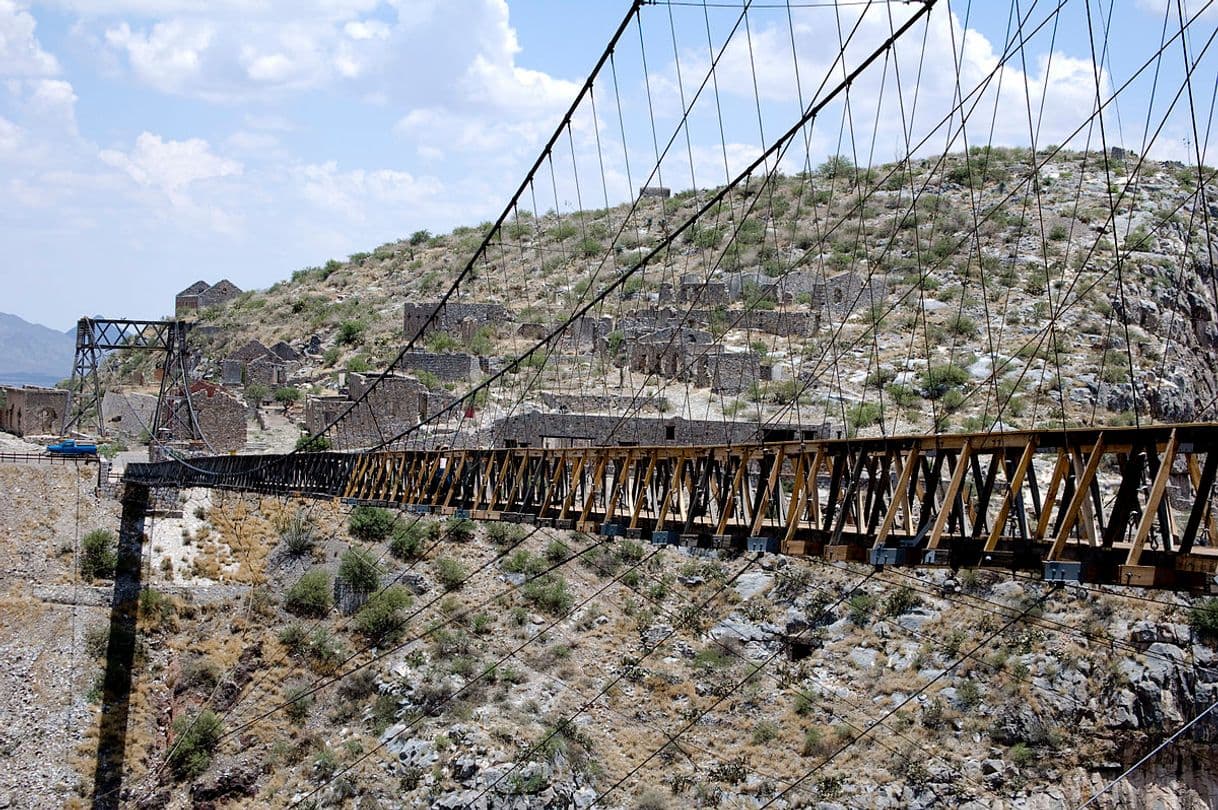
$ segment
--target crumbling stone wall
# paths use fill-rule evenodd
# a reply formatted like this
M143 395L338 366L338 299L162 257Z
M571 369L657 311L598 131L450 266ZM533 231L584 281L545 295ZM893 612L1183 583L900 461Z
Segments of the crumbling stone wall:
M723 352L706 356L707 365L706 374L709 379L712 391L718 394L737 395L751 387L762 379L760 356L752 351L731 353Z
M175 312L178 317L197 316L202 309L225 304L242 293L241 289L225 278L213 286L201 280L196 282L177 294L175 298Z
M467 353L448 353L408 352L400 359L397 365L400 370L417 373L425 371L445 381L454 381L467 382L477 377L481 370L478 357Z
M435 319L427 328L427 333L438 331L469 335L464 334L487 325L496 325L510 322L515 319L507 308L499 304L479 303L458 303L450 301L440 308ZM437 303L404 303L404 332L407 339L412 338L422 330L430 317L441 306Z
M668 399L662 396L642 396L638 397L606 395L575 395L544 392L540 395L541 402L547 407L563 412L586 413L600 411L620 412L634 408L667 411L670 406Z
M345 450L376 445L418 424L423 413L428 394L424 386L412 378L391 375L386 377L372 389L366 398L351 410L333 430L332 439L335 449ZM376 377L352 372L347 378L349 394L345 397L310 397L305 404L305 426L311 434L320 431L370 388Z
M633 417L626 419L610 415L532 413L511 416L497 422L491 432L496 446L511 445L537 447L568 444L615 445L619 444L662 445L736 444L758 441L760 435L757 424L732 421L689 420L679 417Z
M219 390L209 391L205 389L200 391L192 391L192 401L198 421L200 432L212 449L217 452L239 451L245 447L247 439L246 406L235 398Z
M103 422L108 433L119 436L134 439L141 437L144 433L151 430L156 412L157 397L152 395L130 392L107 391L103 396L102 405Z
M61 429L64 415L68 402L67 390L34 386L2 386L0 390L3 394L4 405L0 410L0 430L19 436L46 435L57 435Z

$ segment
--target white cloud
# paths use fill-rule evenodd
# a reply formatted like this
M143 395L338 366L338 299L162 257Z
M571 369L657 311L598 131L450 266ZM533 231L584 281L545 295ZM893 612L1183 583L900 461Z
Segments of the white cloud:
M129 153L112 150L103 150L98 154L102 161L125 172L140 186L158 189L166 194L175 205L187 205L190 201L185 191L188 186L202 181L240 175L243 171L242 163L215 155L206 141L199 139L190 139L183 141L163 140L160 136L144 131L137 139L133 150Z
M76 134L75 108L77 97L73 87L69 82L57 79L40 79L32 82L32 86L26 101L27 111L37 118L41 120L57 126L67 133Z
M109 44L124 51L137 78L162 91L174 92L201 75L204 54L210 46L215 34L215 28L209 23L174 20L155 24L149 32L135 31L125 22L106 31L105 38Z
M416 205L439 193L444 186L434 178L417 178L409 173L389 169L340 171L335 160L321 164L308 164L297 170L303 196L317 206L340 212L355 220L364 220L367 210L388 206Z
M60 69L55 57L43 50L35 35L36 21L30 14L17 6L13 0L0 0L0 76L34 77L56 75Z
M5 118L0 117L0 156L9 155L16 153L22 142L22 133L20 127Z
M383 40L388 39L391 33L390 27L381 21L373 20L348 21L343 28L347 36L354 40Z

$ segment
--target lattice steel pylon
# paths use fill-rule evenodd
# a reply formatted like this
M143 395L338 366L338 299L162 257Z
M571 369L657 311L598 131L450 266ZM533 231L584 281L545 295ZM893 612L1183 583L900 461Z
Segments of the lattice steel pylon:
M122 349L162 353L160 389L157 404L149 431L151 439L200 439L201 435L190 399L190 361L186 338L192 323L183 321L145 321L86 318L78 320L75 356L62 432L66 436L79 429L91 415L96 419L97 435L104 438L106 432L101 405L103 393L100 376L100 368L107 352ZM180 385L187 408L167 407L167 395Z

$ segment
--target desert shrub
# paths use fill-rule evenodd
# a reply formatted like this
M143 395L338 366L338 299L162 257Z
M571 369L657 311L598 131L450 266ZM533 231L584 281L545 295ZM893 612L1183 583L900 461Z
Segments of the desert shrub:
M419 520L410 524L396 527L393 531L393 536L389 546L390 553L399 560L412 560L421 557L426 551L425 542L428 537L428 525Z
M552 564L558 564L570 558L572 552L568 545L557 539L550 541L545 551L545 558Z
M309 637L305 651L307 657L314 668L322 672L331 672L341 663L346 656L346 652L340 642L324 627L317 627Z
M222 725L219 717L212 710L204 710L193 721L183 716L173 723L177 738L168 758L169 767L178 779L195 779L207 770L211 763L212 756L221 737Z
M1023 768L1030 764L1035 758L1035 753L1026 743L1018 742L1008 750L1008 755L1013 763L1018 767Z
M315 452L324 452L331 449L331 444L328 438L324 436L318 436L302 435L297 440L295 444L295 450L306 453Z
M144 627L151 631L174 628L176 624L177 608L176 604L171 597L153 588L146 588L140 592L138 610L139 620Z
M302 513L298 512L290 521L280 534L281 540L284 544L288 553L293 556L302 556L312 550L316 540L315 529L310 520Z
M396 515L390 510L376 507L364 506L356 506L349 515L348 532L352 537L371 542L383 540L390 536L396 521Z
M473 521L466 518L458 518L454 517L449 519L445 527L445 532L448 538L456 542L467 542L473 538L475 531L476 525Z
M308 642L308 634L300 623L292 623L282 629L278 635L279 642L293 655L304 655Z
M304 617L324 617L331 609L333 602L331 581L329 576L323 569L315 568L302 576L287 592L284 599L284 607L293 614Z
M113 533L102 528L88 533L82 538L78 565L81 578L88 580L113 578L117 560L117 542Z
M517 549L512 555L503 561L503 568L506 572L524 574L529 577L535 577L544 571L548 567L543 559L532 554L524 549Z
M343 554L340 562L337 579L354 593L367 594L372 592L378 588L380 583L381 567L371 553L362 549L351 547Z
M353 345L362 341L366 325L362 321L354 320L341 322L336 339L338 343L344 345Z
M857 592L848 598L847 603L850 621L858 626L865 626L874 612L876 605L876 598L870 594L863 592Z
M752 739L753 744L758 745L763 745L776 739L779 735L780 730L777 725L770 721L762 720L757 723L753 728Z
M898 616L908 612L921 604L921 600L917 593L909 586L901 586L884 600L883 611L887 616Z
M1212 639L1218 639L1218 598L1207 598L1194 605L1190 611L1190 625L1199 635Z
M538 608L553 615L560 616L570 611L574 598L568 588L564 578L555 574L548 574L529 581L523 588L524 596Z
M288 718L293 724L300 725L306 720L313 706L313 699L310 690L303 686L292 686L285 693L285 712Z
M938 399L954 388L967 382L969 378L968 372L964 369L953 364L929 367L923 376L924 393L927 398Z
M396 642L401 636L406 624L402 611L411 606L413 600L409 593L401 587L393 586L373 595L358 612L355 617L356 628L373 644L378 645Z
M441 557L435 561L435 574L441 585L448 591L457 590L463 585L468 575L466 568L459 562L451 558Z
M525 536L526 532L519 524L499 522L495 522L488 527L487 535L491 542L498 546L511 546L520 542Z

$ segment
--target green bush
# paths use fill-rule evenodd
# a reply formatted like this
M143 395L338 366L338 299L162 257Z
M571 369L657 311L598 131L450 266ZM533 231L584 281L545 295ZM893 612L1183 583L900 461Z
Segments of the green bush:
M305 514L298 512L283 530L280 536L289 554L293 556L302 556L312 550L316 540L314 527Z
M369 506L355 506L349 515L348 528L349 533L352 537L371 542L383 540L390 536L396 521L396 515L391 510Z
M306 573L287 591L284 601L284 608L297 616L318 618L326 616L332 606L332 589L330 577L323 569L316 568Z
M294 403L299 401L304 397L300 389L293 387L279 387L274 393L274 398L276 402L283 403Z
M354 320L341 322L336 339L339 344L344 345L354 345L362 341L366 325L362 321Z
M117 541L113 533L102 529L89 532L82 538L78 565L81 578L88 580L113 578L117 560Z
M524 574L529 577L534 577L540 574L548 567L545 561L524 549L517 549L512 555L503 561L503 569L507 572Z
M884 600L883 613L888 616L897 616L902 615L921 605L921 600L918 594L909 586L901 586Z
M299 437L296 442L294 450L307 453L312 452L324 452L331 449L331 442L325 435L311 436L306 434Z
M498 546L512 546L524 539L526 532L519 524L499 522L494 522L488 527L487 535L491 542Z
M525 584L523 591L525 597L541 610L556 616L564 615L570 611L574 598L568 588L564 578L555 574L549 574L532 580Z
M289 720L296 725L302 724L307 718L312 708L313 698L308 688L303 686L295 686L288 689L285 694L285 712Z
M849 597L847 604L849 612L849 617L852 623L858 626L865 626L874 612L876 605L876 598L870 594L863 592L858 592Z
M464 566L456 560L446 557L441 557L435 561L435 574L441 585L448 591L457 590L463 585L468 574Z
M1192 627L1199 635L1212 639L1218 639L1218 598L1207 598L1194 605L1190 612L1190 623Z
M379 587L380 583L381 568L377 561L369 551L353 547L343 553L340 562L337 579L353 592L363 594L371 593Z
M930 399L940 398L950 390L967 382L969 378L968 372L964 369L953 364L929 367L923 375L923 384L925 396Z
M278 635L278 639L291 655L303 655L307 649L308 635L303 626L298 623L292 623L281 630Z
M373 595L358 612L355 617L355 623L359 632L367 638L370 643L375 645L392 644L400 639L406 624L402 611L410 607L413 601L409 593L399 586L392 586Z
M204 773L211 764L212 756L220 740L222 729L220 718L211 710L203 710L193 722L188 717L181 717L173 724L177 738L168 759L168 763L173 773L180 779L194 779Z
M474 537L476 525L473 521L466 518L457 518L455 517L448 520L445 528L445 532L448 538L456 542L467 542Z
M425 542L432 534L430 530L435 524L419 520L407 525L397 526L393 531L393 536L389 546L389 551L397 560L412 560L421 557L426 551Z
M177 607L175 601L169 596L149 586L140 592L138 610L139 620L147 630L172 629L176 626Z

